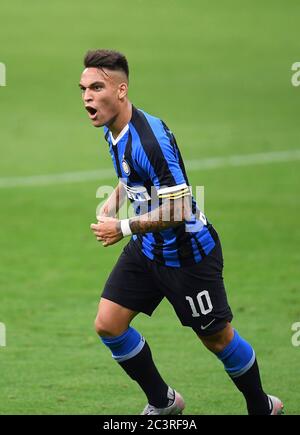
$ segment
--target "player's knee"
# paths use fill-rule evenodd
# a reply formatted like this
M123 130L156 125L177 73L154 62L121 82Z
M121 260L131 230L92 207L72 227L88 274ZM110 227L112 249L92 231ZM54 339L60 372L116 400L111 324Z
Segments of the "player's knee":
M230 343L233 337L234 333L232 328L230 324L228 323L224 329L213 335L204 337L200 337L201 340L206 347L211 351L215 353L218 353L223 351L226 346Z
M116 321L113 321L113 319L108 319L99 315L98 315L96 319L95 320L95 330L97 334L101 337L115 337L121 335L128 327L128 325L124 326L123 325L119 325Z
M112 336L112 328L110 322L108 322L103 319L99 316L97 316L97 318L95 320L95 330L98 335L102 337L108 336Z
M102 323L97 317L94 323L95 330L98 335L102 337L103 336L109 335L107 330L106 332L104 326Z

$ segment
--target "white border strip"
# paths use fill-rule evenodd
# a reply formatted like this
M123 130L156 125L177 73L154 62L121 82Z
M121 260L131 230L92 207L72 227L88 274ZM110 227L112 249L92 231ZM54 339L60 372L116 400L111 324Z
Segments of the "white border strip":
M295 160L300 160L300 149L294 150L282 151L240 155L234 155L226 157L209 158L207 159L190 161L188 164L188 170L207 169L213 169L221 167L235 167L251 165L255 165L271 163L276 163L287 162Z
M220 157L186 161L186 166L188 171L206 170L213 169L231 167L277 163L287 162L300 160L300 149L293 150L272 152L241 155L234 155L226 157ZM71 172L56 174L30 176L26 177L14 177L0 178L0 188L9 188L33 186L45 186L57 184L76 183L91 181L98 181L109 180L116 177L115 172L111 169L101 169L97 170L75 172Z

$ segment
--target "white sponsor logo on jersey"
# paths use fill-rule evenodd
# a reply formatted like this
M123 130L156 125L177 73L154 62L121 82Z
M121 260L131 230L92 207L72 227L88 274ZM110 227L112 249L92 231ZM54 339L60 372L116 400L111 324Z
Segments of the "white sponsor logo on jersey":
M148 194L147 190L144 185L136 186L127 186L129 185L123 183L123 185L127 192L128 198L134 201L144 202L145 201L150 201L151 199L150 195Z

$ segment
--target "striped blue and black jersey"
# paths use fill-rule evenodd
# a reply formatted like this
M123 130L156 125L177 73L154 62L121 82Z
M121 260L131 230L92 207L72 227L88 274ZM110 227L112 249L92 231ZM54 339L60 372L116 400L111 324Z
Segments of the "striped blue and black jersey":
M140 110L132 107L132 118L115 140L108 128L104 126L105 138L109 145L109 149L118 178L123 184L127 192L128 197L132 204L136 215L147 212L160 205L163 198L174 199L190 195L190 188L183 161L174 136L163 121ZM196 217L197 204L192 197L193 220L185 222L175 227L158 232L133 235L133 239L143 253L150 259L171 267L180 267L199 263L214 248L217 238L217 234L212 225L207 222L205 216L200 212L200 219Z

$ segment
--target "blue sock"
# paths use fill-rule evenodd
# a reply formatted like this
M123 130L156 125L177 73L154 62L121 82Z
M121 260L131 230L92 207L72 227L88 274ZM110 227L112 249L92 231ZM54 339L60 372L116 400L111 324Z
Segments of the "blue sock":
M236 330L234 330L234 336L232 340L225 348L222 352L217 353L217 357L223 362L226 372L233 378L238 377L242 375L250 369L253 364L255 360L255 353L252 347L244 339L240 337Z
M122 335L115 337L111 337L105 338L101 337L102 342L110 349L112 353L112 357L118 362L122 362L134 357L141 351L145 343L145 341L141 334L133 328L129 327Z
M131 379L137 382L146 395L149 403L150 404L156 407L161 408L168 406L168 386L161 377L153 361L151 351L147 343L140 333L130 326L123 334L117 337L109 338L101 338L102 342L112 351L112 356L119 364Z
M259 370L254 351L250 344L240 337L236 330L234 332L234 336L232 340L225 348L222 352L217 353L217 357L223 362L225 369L238 389L242 392L246 400L248 412L251 415L265 415L270 413L268 397L263 390L260 377Z

